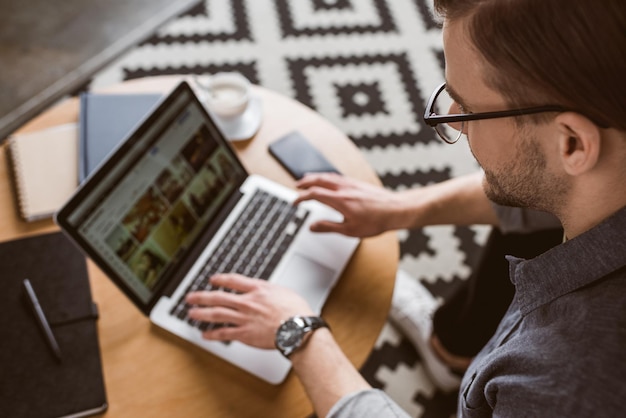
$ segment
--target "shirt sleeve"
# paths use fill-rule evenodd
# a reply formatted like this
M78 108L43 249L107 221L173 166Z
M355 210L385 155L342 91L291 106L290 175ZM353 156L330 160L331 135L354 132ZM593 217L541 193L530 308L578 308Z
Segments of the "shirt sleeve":
M369 389L350 394L343 397L332 407L326 418L410 418L410 416L403 410L386 394L382 391L377 389Z
M553 215L546 212L516 207L502 206L494 203L493 207L499 219L499 228L504 233L527 233L536 231L560 228L562 227L560 221Z

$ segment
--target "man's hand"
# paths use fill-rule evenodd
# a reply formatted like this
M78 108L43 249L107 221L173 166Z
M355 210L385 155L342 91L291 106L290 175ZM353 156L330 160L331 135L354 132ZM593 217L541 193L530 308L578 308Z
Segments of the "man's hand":
M396 193L380 187L361 181L330 173L308 174L296 184L301 190L299 197L295 200L294 204L309 200L316 200L333 208L342 214L345 219L340 223L324 220L316 222L311 225L311 230L315 232L337 232L348 236L361 237L373 236L394 228L391 222L395 219L392 214L398 207Z
M186 300L189 304L198 306L189 310L189 316L193 319L209 322L224 323L231 324L228 326L203 332L203 338L210 340L237 340L249 345L265 349L274 348L275 333L281 322L295 315L310 315L314 314L304 299L292 290L258 279L249 278L236 274L221 274L211 277L210 281L212 285L232 290L237 293L232 293L220 290L192 292L187 295Z

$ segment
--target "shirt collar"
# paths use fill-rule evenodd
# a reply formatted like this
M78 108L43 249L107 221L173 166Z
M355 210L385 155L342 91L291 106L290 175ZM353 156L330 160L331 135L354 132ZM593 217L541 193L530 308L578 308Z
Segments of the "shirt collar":
M521 313L525 315L542 305L599 279L626 265L626 206L595 227L531 260L526 260L507 255L511 279L516 288L516 297Z

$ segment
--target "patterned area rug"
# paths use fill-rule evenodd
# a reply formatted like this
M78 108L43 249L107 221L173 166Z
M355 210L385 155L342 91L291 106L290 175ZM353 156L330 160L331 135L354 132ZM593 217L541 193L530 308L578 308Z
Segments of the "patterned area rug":
M169 23L154 36L96 75L91 86L102 86L128 79L165 74L210 74L222 71L239 71L253 82L298 100L319 112L341 129L353 140L379 175L385 187L396 190L417 187L474 171L477 167L465 143L446 146L422 120L425 104L432 90L443 81L443 60L440 29L431 15L431 0L207 0L199 6ZM418 278L438 297L445 298L460 281L467 278L488 234L488 228L439 226L410 231L398 231L401 247L401 268ZM425 373L418 355L410 344L391 324L387 324L362 372L371 384L385 390L413 417L448 417L456 411L456 394L444 395L436 390Z

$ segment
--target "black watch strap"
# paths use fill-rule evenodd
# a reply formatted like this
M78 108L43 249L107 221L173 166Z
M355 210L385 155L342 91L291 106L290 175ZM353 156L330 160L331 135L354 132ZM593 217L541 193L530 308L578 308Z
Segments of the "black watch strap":
M317 329L325 327L330 329L330 327L326 321L321 317L317 316L305 316L303 318L308 326L310 328L306 331L313 331Z

